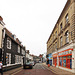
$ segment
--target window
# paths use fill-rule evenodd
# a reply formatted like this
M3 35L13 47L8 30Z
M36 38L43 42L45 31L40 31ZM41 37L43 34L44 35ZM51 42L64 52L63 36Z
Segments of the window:
M15 55L15 63L18 63L18 55Z
M25 52L22 48L22 54L25 55Z
M57 51L57 41L56 43L56 47L55 47Z
M62 66L62 57L59 57L59 66Z
M20 53L20 46L18 44L18 53Z
M19 63L20 61L20 56L19 55L15 55L15 63Z
M53 35L53 39L55 39L55 35Z
M62 29L62 22L60 25L60 32Z
M57 38L57 31L55 33Z
M65 36L65 42L68 43L69 41L69 35L68 31L66 31Z
M6 55L6 64L11 64L11 55L12 54L8 53Z
M7 38L7 48L10 49L11 49L11 39L9 38Z
M63 59L63 67L66 67L66 56L64 56Z
M22 48L22 55L24 51L23 50Z
M67 24L69 20L68 15L68 13L65 18L65 20L66 24Z
M62 45L62 35L60 38L60 48Z

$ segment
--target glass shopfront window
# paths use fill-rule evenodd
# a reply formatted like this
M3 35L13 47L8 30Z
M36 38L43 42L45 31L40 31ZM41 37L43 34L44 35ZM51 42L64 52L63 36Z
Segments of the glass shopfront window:
M66 56L64 56L63 59L63 67L66 67Z
M63 67L66 67L66 60L67 59L63 60Z
M61 66L72 69L72 55L68 56L65 56L59 57L59 66Z
M60 57L59 60L59 65L62 66L62 57Z

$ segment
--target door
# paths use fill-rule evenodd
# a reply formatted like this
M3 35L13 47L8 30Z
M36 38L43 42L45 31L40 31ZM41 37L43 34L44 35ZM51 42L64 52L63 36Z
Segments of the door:
M70 68L70 59L67 59L67 65L66 63L67 66L65 67Z

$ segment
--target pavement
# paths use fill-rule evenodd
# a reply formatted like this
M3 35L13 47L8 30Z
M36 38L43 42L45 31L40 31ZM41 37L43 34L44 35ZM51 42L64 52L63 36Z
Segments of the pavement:
M49 66L45 63L43 63L44 67L45 65L47 69L52 71L54 73L58 75L75 75L75 73L74 73L67 71L61 69L54 66L47 67Z
M75 75L75 73L74 73L67 71L61 69L53 66L47 67L49 66L45 64L47 63L43 63L44 66L49 70L58 75ZM23 67L19 67L19 68L14 69L4 72L3 75L14 75L14 74L19 72L23 70ZM1 75L1 74L0 73L0 75Z
M2 73L4 74L2 75L15 75L13 74L19 72L24 68L22 67L18 67L20 68L16 68ZM0 73L0 75L1 75L1 74Z

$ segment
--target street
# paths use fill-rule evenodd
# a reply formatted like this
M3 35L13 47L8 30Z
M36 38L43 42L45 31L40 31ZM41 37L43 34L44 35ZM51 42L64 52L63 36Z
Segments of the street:
M13 75L57 75L55 74L51 71L46 68L45 66L40 63L38 63L32 68L34 69L23 69L18 72L13 73Z

